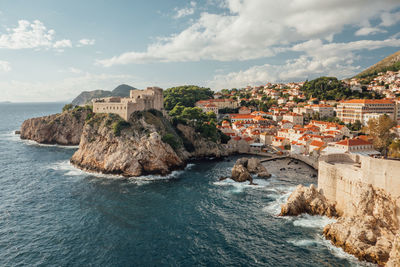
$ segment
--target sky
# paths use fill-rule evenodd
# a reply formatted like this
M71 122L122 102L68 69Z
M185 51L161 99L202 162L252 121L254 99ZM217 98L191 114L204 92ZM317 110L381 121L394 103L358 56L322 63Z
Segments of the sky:
M158 86L165 89L174 86L191 84L208 87L216 91L225 88L237 88L274 82L304 81L323 76L334 76L342 79L350 77L400 49L400 0L195 0L191 1L177 0L78 0L34 0L1 0L0 8L0 101L29 102L70 101L81 92L99 89L110 90L123 83L142 89L151 86Z

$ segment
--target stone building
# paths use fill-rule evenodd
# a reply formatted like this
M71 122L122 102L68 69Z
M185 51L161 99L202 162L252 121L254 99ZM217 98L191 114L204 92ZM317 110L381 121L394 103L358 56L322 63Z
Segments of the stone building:
M163 94L163 89L156 87L149 87L145 90L130 90L130 97L110 97L98 99L93 100L93 109L94 113L111 113L116 114L122 117L123 119L128 120L131 114L136 111L141 111L153 109L164 111Z
M369 113L382 114L387 114L391 119L396 120L396 105L394 101L385 99L353 99L351 100L343 101L338 105L336 109L337 113L337 117L341 120L346 123L353 123L358 120L362 123L364 123L364 115Z

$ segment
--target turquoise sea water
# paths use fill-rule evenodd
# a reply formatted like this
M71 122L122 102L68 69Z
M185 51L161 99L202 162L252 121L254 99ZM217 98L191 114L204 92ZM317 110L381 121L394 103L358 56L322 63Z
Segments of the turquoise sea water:
M293 218L281 218L276 216L279 212L279 208L297 184L317 183L316 178L312 178L313 171L301 164L292 164L288 166L286 162L271 162L266 166L274 176L269 180L257 180L258 186L250 186L229 181L218 182L218 178L229 174L236 158L219 161L199 161L189 164L185 170L175 172L166 177L151 176L127 179L103 175L87 174L69 165L69 159L76 149L56 146L45 146L21 140L13 133L25 119L55 113L61 110L63 103L48 104L0 104L0 266L224 266L358 266L359 262L322 238L322 227L331 220L323 217L302 216ZM280 171L283 166L286 170Z

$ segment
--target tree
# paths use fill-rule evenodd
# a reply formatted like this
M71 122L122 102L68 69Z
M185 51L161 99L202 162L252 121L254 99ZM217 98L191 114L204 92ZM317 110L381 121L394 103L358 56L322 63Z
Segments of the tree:
M400 140L398 139L393 141L392 142L389 147L389 156L393 158L400 158Z
M339 100L353 98L366 98L370 99L375 98L382 98L382 95L372 92L355 92L346 86L339 80L335 77L321 77L310 81L306 81L303 86L301 90L303 91L307 98L315 97L319 100Z
M67 104L63 107L62 112L63 112L71 110L75 107L73 104Z
M373 139L373 143L375 148L381 152L386 158L387 156L388 149L392 142L395 136L395 135L389 130L395 126L395 122L387 115L385 114L376 119L374 118L369 120L366 127L363 130L363 132L370 135Z
M178 104L182 105L185 107L194 107L196 102L200 100L204 100L213 98L213 93L210 88L199 87L192 85L185 85L187 86L182 86L169 88L164 91L164 105L166 110L171 110Z

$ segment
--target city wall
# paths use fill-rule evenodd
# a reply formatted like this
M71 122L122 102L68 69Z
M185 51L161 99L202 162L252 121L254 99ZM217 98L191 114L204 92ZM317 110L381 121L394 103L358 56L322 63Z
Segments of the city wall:
M320 157L319 165L318 186L328 200L335 202L337 210L345 215L353 212L354 208L352 198L359 193L357 183L370 184L375 188L379 188L390 194L397 204L397 216L400 223L400 162L398 161L379 159L364 156L345 154L333 154Z

